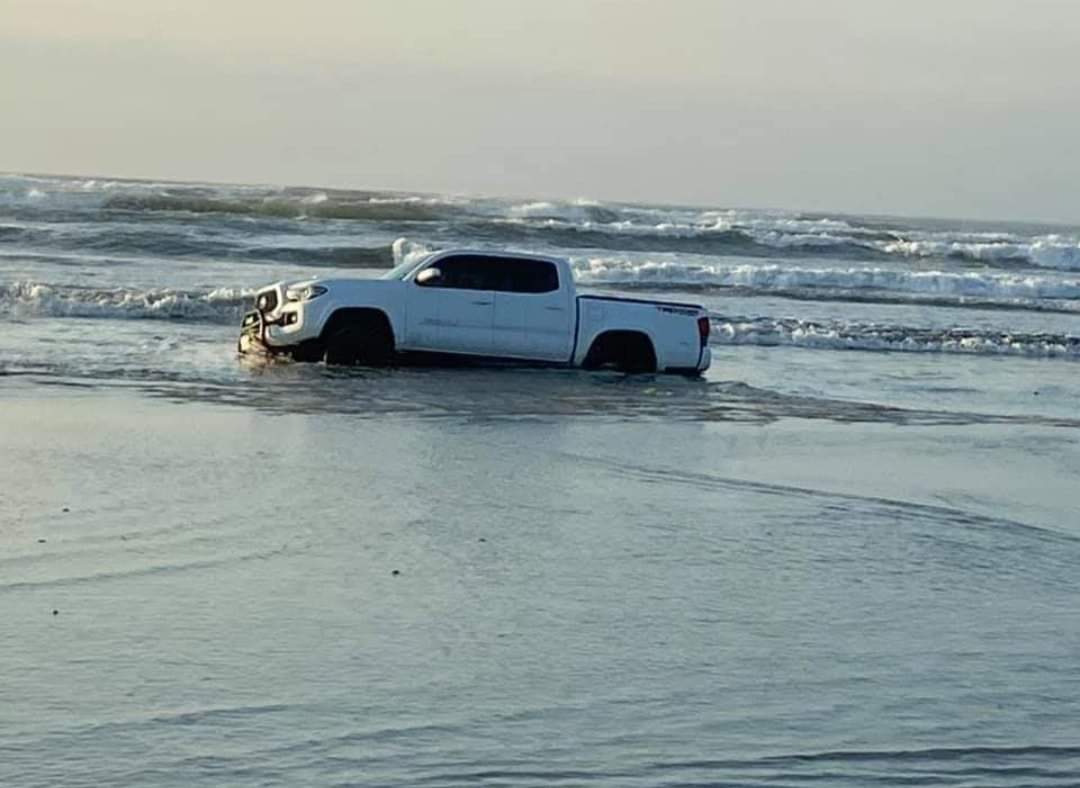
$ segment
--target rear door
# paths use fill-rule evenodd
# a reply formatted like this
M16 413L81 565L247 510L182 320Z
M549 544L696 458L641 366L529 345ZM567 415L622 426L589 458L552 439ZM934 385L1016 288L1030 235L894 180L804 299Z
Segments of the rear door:
M486 355L492 354L492 328L494 317L494 293L491 289L490 264L486 258L466 255L456 255L438 259L419 270L407 287L407 349ZM420 273L429 268L439 269L441 276L422 284L416 281Z
M569 359L572 347L574 318L568 283L560 283L559 268L551 261L520 258L500 258L491 262L499 264L498 273L494 280L495 304L493 350L496 355L564 363Z

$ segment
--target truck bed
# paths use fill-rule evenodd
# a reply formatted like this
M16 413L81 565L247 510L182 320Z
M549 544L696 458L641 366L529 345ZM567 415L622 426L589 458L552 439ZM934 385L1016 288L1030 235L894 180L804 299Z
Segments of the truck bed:
M571 363L576 366L584 365L589 351L598 336L612 332L638 332L645 330L650 335L660 369L696 371L707 367L710 359L707 345L708 323L707 311L701 305L670 301L588 294L579 294L576 298L576 329Z

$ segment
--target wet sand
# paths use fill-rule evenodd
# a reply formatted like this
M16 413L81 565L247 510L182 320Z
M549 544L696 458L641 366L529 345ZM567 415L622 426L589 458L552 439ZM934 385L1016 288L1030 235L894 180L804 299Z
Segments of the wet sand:
M0 783L7 785L660 784L785 776L793 785L832 773L839 785L925 774L962 775L974 758L988 784L1006 784L1016 767L1074 774L1078 617L1075 568L1080 558L1075 429L1049 423L956 423L809 417L785 401L744 419L746 392L710 381L630 381L575 375L435 371L425 378L445 406L377 411L356 407L377 379L382 401L426 402L415 372L331 375L321 395L249 404L204 390L63 384L10 376L0 381L0 549L0 605L7 635L0 659ZM614 386L625 405L543 414L523 401L614 402ZM702 399L733 418L700 418Z

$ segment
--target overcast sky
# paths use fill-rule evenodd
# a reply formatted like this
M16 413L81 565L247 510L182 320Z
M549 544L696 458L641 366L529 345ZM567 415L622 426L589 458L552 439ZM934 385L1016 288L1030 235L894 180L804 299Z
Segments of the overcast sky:
M1080 0L303 0L0 0L0 170L651 201L925 215L1080 220Z

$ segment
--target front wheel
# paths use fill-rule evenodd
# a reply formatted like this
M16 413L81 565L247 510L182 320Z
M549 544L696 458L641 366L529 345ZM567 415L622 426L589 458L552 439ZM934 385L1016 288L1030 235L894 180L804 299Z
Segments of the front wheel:
M326 364L347 366L356 365L378 366L389 362L392 355L392 341L386 334L385 329L374 326L367 327L352 325L336 330L327 340L323 358Z

